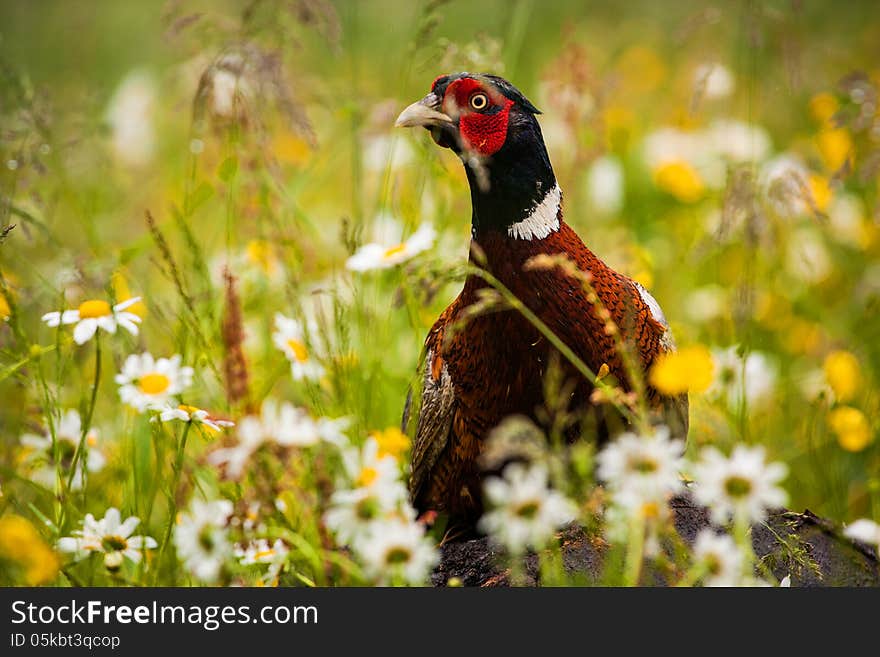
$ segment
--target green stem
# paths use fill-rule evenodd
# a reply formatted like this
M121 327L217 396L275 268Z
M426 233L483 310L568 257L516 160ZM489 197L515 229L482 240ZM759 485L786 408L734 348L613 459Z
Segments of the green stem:
M510 564L510 585L514 587L526 586L526 577L525 558L528 552L524 550L521 552L512 552L509 554Z
M159 575L161 563L168 546L171 536L178 510L177 497L177 489L179 484L180 478L188 435L193 422L187 422L177 447L172 483L170 491L169 510L169 516L158 559L154 582L154 586Z
M101 345L99 332L95 332L95 371L94 382L92 388L90 401L87 412L81 426L81 436L72 460L66 486L65 493L70 491L77 468L86 444L87 436L91 427L95 408L100 381L101 373Z
M624 585L628 587L635 587L639 584L644 556L645 532L645 524L640 512L634 518L629 532L626 559L624 572L625 578Z
M756 558L750 537L751 527L748 517L743 512L738 512L734 518L733 535L735 540L745 558L745 562L743 568L743 577L754 577Z

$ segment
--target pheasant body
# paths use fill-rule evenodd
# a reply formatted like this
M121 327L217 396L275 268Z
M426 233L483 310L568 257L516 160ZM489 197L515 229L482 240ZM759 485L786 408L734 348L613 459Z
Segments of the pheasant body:
M482 254L478 263L472 254L471 263L489 271L595 373L604 365L624 390L632 388L615 340L601 311L603 307L637 355L638 365L646 372L659 353L675 348L658 303L637 283L606 266L564 221L561 197L535 116L537 110L511 84L496 76L460 74L438 78L427 98L406 109L397 124L426 126L439 145L453 148L462 158L468 175L474 211L472 218L474 253ZM456 521L472 525L482 510L480 457L488 433L506 417L517 413L537 421L544 398L544 379L551 361L558 363L567 379L575 382L569 402L571 410L596 414L597 440L607 438L601 410L591 404L592 384L559 354L537 327L516 309L502 309L479 314L468 313L489 284L479 275L469 275L460 294L437 320L426 338L422 393L412 457L411 492L416 509L443 511ZM687 398L664 398L649 388L647 401L666 415L666 420L680 436L687 432ZM589 276L595 300L582 282L559 267L531 267L526 264L537 255L563 255ZM577 438L577 427L571 427L569 438ZM487 131L483 139L473 137ZM492 152L481 153L481 145Z

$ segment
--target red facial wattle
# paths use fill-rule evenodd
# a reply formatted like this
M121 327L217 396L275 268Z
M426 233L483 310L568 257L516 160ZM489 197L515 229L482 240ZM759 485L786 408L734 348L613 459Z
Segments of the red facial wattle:
M463 147L483 156L491 156L501 149L506 140L509 120L509 111L515 102L493 89L484 87L478 80L471 78L462 78L452 82L446 90L443 102L444 111L459 116L458 128ZM488 97L490 111L482 112L472 109L470 103L472 96L482 93Z

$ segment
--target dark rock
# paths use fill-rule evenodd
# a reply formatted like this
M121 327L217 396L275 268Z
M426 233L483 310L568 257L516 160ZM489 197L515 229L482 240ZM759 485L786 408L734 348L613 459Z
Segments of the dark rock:
M792 586L880 586L880 565L874 550L842 536L838 527L806 510L802 513L781 510L770 514L767 522L753 527L752 536L755 553L779 580L790 574ZM457 578L465 586L509 586L510 572L503 564L502 551L483 538L445 544L441 549L441 561L432 576L434 586L444 586L452 578ZM579 527L571 527L563 530L560 537L564 567L570 575L578 576L586 583L597 580L602 566L606 545L600 538L592 537ZM691 544L700 530L711 526L707 509L693 503L688 497L678 497L671 502L676 532L686 543ZM532 586L541 585L537 556L533 554L523 559L523 583ZM656 574L651 580L662 583L663 575Z

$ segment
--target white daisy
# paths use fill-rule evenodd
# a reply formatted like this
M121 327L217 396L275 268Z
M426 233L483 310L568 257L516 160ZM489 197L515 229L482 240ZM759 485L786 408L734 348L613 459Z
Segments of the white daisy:
M382 520L393 516L415 521L415 512L409 504L407 491L400 479L401 472L398 463L391 454L383 454L375 438L369 436L362 446L344 445L341 452L346 479L331 496L330 507L324 516L324 522L335 535L339 542L345 544L356 543L364 539L380 525Z
M351 423L349 418L344 416L338 418L318 417L314 422L314 430L320 440L330 443L340 448L349 443L349 438L345 433L349 428Z
M330 507L324 515L324 523L335 535L338 542L342 544L354 544L365 538L371 532L376 530L376 521L395 515L414 520L416 514L409 505L406 487L398 479L383 478L375 480L372 485L348 490L336 490L330 498Z
M331 419L327 418L314 419L303 409L286 402L280 404L270 399L263 402L260 416L248 416L240 420L237 433L238 443L231 447L216 450L207 457L212 464L225 466L227 476L234 478L240 477L246 463L254 452L265 443L274 443L287 447L309 447L323 440L338 442L342 436L341 432L348 424L348 420L344 418Z
M75 310L56 311L44 314L41 320L46 322L49 327L57 327L62 324L76 324L73 333L74 340L78 345L82 345L94 336L98 328L115 335L118 326L122 326L133 335L139 334L137 324L141 322L141 317L125 310L140 301L140 297L134 297L111 307L109 303L103 300L89 300L84 302Z
M314 358L307 345L305 332L301 323L280 313L276 313L274 318L275 330L272 335L273 342L285 355L291 363L291 373L294 380L311 379L319 379L324 373L324 368Z
M364 566L366 573L380 584L393 584L402 583L419 585L424 584L433 567L440 557L431 540L425 536L423 525L399 518L393 518L382 523L354 548Z
M852 539L866 543L876 548L880 555L880 524L867 519L859 519L846 527L844 530L844 535Z
M25 463L32 468L31 480L48 488L54 488L57 471L51 432L47 430L43 435L23 434L20 443L31 450L25 457ZM58 461L63 470L68 470L81 439L81 417L75 409L68 409L58 420L55 425L55 433ZM71 487L75 490L81 489L83 482L83 467L89 472L99 472L106 463L106 458L98 447L98 430L91 427L86 436L85 448L87 451L81 456L77 470L71 482Z
M733 76L729 69L720 63L710 63L699 66L694 73L694 83L696 87L702 88L706 98L713 99L718 99L727 97L733 92L735 85L735 81Z
M395 244L378 243L374 242L363 245L346 262L346 269L359 272L389 268L407 261L420 253L429 249L433 245L436 238L436 232L430 224L426 223L421 226L408 239Z
M380 455L380 448L378 443L373 437L369 437L361 447L350 446L342 451L343 464L349 481L355 488L366 488L398 480L400 472L397 461L390 455Z
M713 350L712 354L717 374L707 393L711 396L725 398L732 408L738 408L744 396L750 406L771 400L775 388L776 370L768 357L760 352L752 351L744 360L737 345L724 350Z
M761 169L758 177L763 193L776 213L787 218L792 218L810 212L810 207L807 201L812 195L808 185L810 174L808 168L798 156L786 153L774 157L766 162Z
M787 501L787 493L777 485L787 475L787 467L782 463L766 463L764 449L760 446L751 448L737 444L729 459L712 446L701 451L699 462L694 465L694 476L696 483L693 489L695 498L710 509L714 522L725 524L731 517L740 521L761 522L766 518L766 510L784 506Z
M227 53L218 58L209 71L210 77L206 82L210 87L211 108L218 117L231 118L241 115L254 94L253 86L247 74L247 61L240 53Z
M589 197L594 207L604 214L615 214L623 208L625 177L622 164L616 156L606 155L595 160L591 165L587 173L586 184Z
M234 552L241 565L246 566L258 564L269 564L266 574L261 578L264 583L277 583L277 578L287 559L290 550L281 539L276 539L271 545L265 538L250 542L244 546L236 545Z
M695 563L706 573L702 580L705 587L727 587L740 586L744 583L743 571L745 563L743 554L732 538L726 534L719 534L710 529L704 529L697 535L693 550L693 556Z
M265 441L271 441L283 446L304 447L315 445L322 439L322 435L318 428L318 423L310 416L306 410L286 402L279 404L273 400L266 400L263 404L261 410L261 425Z
M242 296L246 297L256 290L264 290L267 285L271 287L283 284L286 279L286 267L277 252L278 245L263 239L256 239L248 242L244 248L236 252L218 254L209 261L208 268L212 282L221 288L226 286L225 272L235 272L235 278L240 283ZM253 335L258 335L260 331L246 331L246 341Z
M210 415L208 411L187 405L180 405L176 407L167 407L163 409L158 417L160 421L165 422L173 420L178 420L206 427L214 432L219 432L224 428L235 426L234 422L213 418Z
M729 306L727 299L727 290L719 285L712 284L697 288L687 295L685 302L685 311L693 321L701 323L710 321L724 316Z
M142 166L148 164L155 151L155 135L153 119L156 96L156 86L151 76L143 71L133 71L126 76L114 94L107 111L107 117L111 130L112 146L117 157L125 164L131 166Z
M224 467L226 476L233 479L240 478L245 466L254 452L266 441L266 435L259 417L253 416L246 416L239 421L237 431L237 441L233 446L221 448L211 452L207 458L212 465Z
M679 475L682 465L683 441L671 440L668 428L659 426L653 435L641 436L631 433L622 434L604 448L597 456L598 476L614 495L615 502L625 508L632 509L648 503L663 503L670 496L682 490L683 485Z
M824 370L821 368L812 368L794 379L802 395L811 402L826 402L832 405L836 399L834 391L828 383L826 377Z
M80 529L73 532L72 536L59 539L57 546L60 551L73 553L75 559L80 559L92 552L101 552L105 554L105 565L112 570L120 566L123 558L127 558L136 563L140 561L144 550L157 548L157 543L153 538L144 536L130 536L141 520L133 516L121 522L121 517L118 509L112 507L106 510L105 517L97 521L92 514L87 514Z
M808 284L816 284L828 278L834 269L834 263L832 257L827 248L825 238L821 232L811 227L804 226L795 230L790 234L787 245L786 264L788 272L798 279Z
M190 386L194 370L189 366L181 367L181 355L175 355L170 358L160 358L156 360L149 352L138 355L130 355L124 363L120 374L116 375L115 380L120 387L119 392L122 401L140 412L150 409L162 411L169 405L173 396L177 395Z
M772 143L769 135L765 129L757 125L728 119L714 121L705 132L711 151L722 159L734 162L759 162L764 160L772 150Z
M557 528L575 519L577 512L575 505L563 495L548 488L548 469L542 464L527 466L520 463L513 463L504 469L503 478L491 477L485 481L484 490L491 510L480 519L478 527L514 553L523 553L527 547L540 548L550 539Z
M179 514L174 532L174 541L178 556L184 563L185 568L199 580L210 583L214 582L218 579L222 566L233 553L228 537L227 521L233 510L232 504L227 500L204 501L194 500L189 512Z

